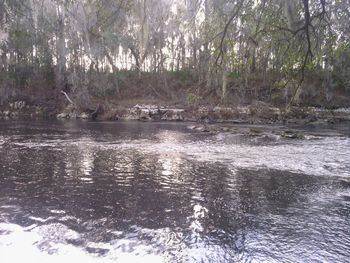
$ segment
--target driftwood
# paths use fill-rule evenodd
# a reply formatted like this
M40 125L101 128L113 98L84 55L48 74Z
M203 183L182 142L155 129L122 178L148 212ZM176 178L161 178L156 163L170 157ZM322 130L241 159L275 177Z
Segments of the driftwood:
M68 95L65 91L62 90L60 93L64 95L67 100L70 104L70 105L74 106L75 111L76 110L79 110L83 112L88 112L93 120L95 120L99 114L103 113L103 108L99 103L95 109L91 108L82 108L77 106L74 102Z
M66 92L62 91L61 90L61 94L63 94L69 102L71 104L75 106L75 104L70 98Z
M99 114L103 112L103 109L101 105L99 103L98 105L95 110L95 111L91 113L91 117L94 121L96 119Z

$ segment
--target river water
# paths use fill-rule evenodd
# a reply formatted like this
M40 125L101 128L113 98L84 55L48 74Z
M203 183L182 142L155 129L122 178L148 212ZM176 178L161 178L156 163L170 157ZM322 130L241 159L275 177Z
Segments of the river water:
M279 127L258 127L265 132L258 136L247 136L240 133L209 134L189 129L186 123L152 123L130 122L111 123L71 122L0 122L0 252L1 262L227 262L350 262L350 127L334 130L305 130L306 140L283 138L272 131L283 129Z

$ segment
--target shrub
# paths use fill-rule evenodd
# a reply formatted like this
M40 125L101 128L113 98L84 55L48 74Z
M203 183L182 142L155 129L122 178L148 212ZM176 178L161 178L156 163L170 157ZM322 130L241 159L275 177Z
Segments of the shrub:
M187 104L190 106L197 106L200 101L203 98L192 93L188 93L187 97L186 98Z

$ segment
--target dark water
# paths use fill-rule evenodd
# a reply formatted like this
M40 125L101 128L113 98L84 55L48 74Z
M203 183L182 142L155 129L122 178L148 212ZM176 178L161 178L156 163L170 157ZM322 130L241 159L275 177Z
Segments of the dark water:
M308 131L306 140L287 140L271 133L253 137L236 134L211 135L190 130L185 124L145 123L89 123L65 122L37 123L3 122L0 126L0 262L350 262L350 139L343 131Z

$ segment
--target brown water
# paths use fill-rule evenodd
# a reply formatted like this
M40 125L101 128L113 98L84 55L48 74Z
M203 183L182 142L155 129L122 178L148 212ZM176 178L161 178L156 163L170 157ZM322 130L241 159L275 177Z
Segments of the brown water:
M190 130L186 124L172 123L144 123L132 122L110 123L76 122L1 122L0 127L0 262L284 262L350 262L350 141L347 130L306 131L306 140L288 140L272 134L250 137L238 134L224 134L212 135Z

